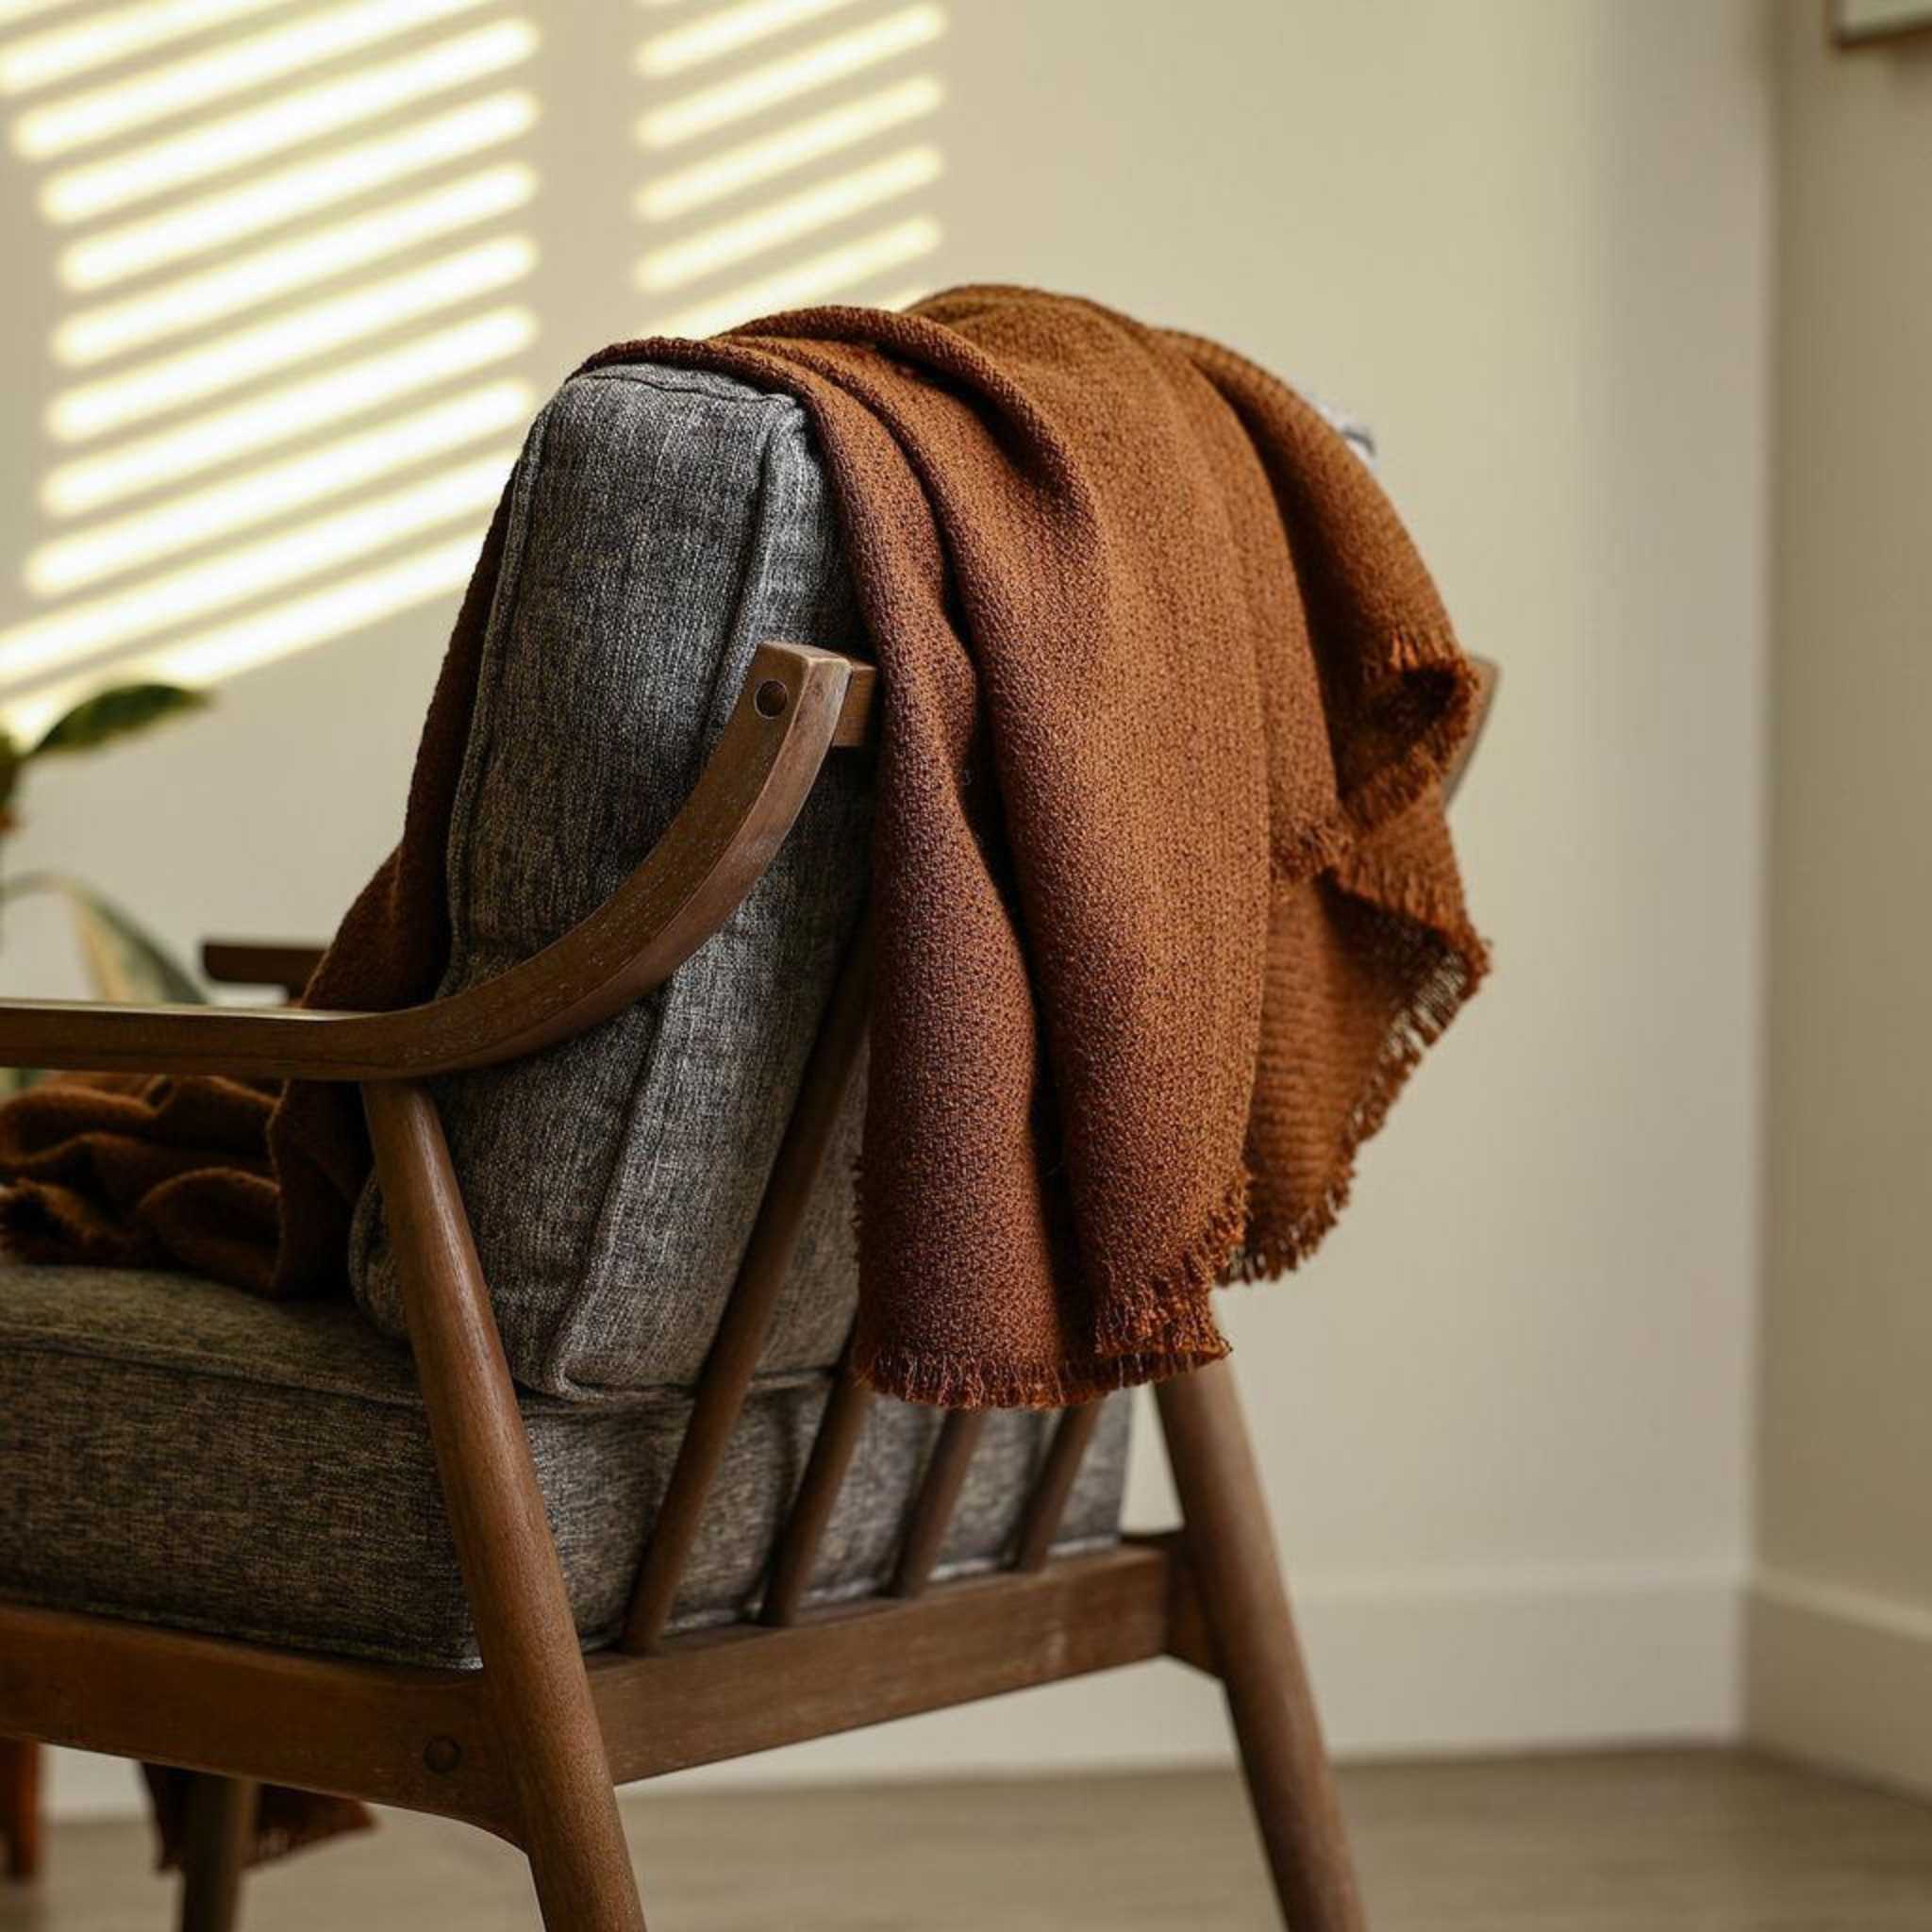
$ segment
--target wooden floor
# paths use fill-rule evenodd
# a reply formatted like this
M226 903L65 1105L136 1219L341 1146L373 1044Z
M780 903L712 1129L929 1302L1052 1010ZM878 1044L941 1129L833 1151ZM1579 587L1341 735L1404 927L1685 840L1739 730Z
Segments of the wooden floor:
M1923 1932L1932 1927L1932 1808L1730 1753L1457 1762L1351 1769L1344 1783L1377 1932ZM730 1794L661 1791L631 1796L625 1813L657 1932L1074 1932L1274 1928L1257 1857L1232 1778L1195 1774ZM245 1932L531 1932L536 1923L516 1856L463 1828L391 1814L380 1833L289 1861L257 1879ZM0 1886L0 1929L16 1932L167 1932L171 1890L147 1871L149 1843L137 1824L83 1824L53 1832L50 1874L35 1895Z

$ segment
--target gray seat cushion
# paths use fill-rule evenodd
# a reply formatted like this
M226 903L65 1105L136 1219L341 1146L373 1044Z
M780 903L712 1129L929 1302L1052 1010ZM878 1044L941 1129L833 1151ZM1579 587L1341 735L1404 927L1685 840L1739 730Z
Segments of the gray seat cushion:
M68 1268L0 1268L0 1597L223 1633L282 1645L423 1665L472 1664L475 1648L407 1350L375 1331L347 1302L275 1305L189 1276ZM689 1411L681 1395L659 1392L595 1406L529 1395L524 1409L580 1634L593 1647L613 1636ZM675 1612L682 1627L738 1617L756 1600L763 1559L804 1465L828 1378L795 1371L761 1378L736 1434ZM879 1402L823 1548L814 1594L839 1598L880 1587L939 1413ZM996 1563L1014 1530L1026 1478L1044 1446L1044 1417L1011 1413L991 1418L942 1557L949 1574ZM1112 1402L1064 1520L1064 1548L1109 1541L1120 1510L1127 1411Z
M758 643L774 638L866 654L824 478L797 403L711 375L640 365L573 378L538 417L523 456L448 852L453 951L442 991L467 988L534 954L603 904L667 828L717 741ZM442 1081L438 1092L514 1374L528 1389L592 1403L691 1381L701 1363L746 1241L864 885L870 805L866 759L835 756L775 860L726 925L657 993L585 1037L530 1060ZM771 1371L826 1367L839 1356L856 1292L852 1195L856 1112L830 1161L766 1357ZM351 1272L362 1306L391 1335L404 1332L392 1263L374 1190L359 1212Z

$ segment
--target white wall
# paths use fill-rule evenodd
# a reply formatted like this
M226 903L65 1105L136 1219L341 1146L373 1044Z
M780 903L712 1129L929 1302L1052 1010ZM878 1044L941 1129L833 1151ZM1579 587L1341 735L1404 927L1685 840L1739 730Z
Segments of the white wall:
M1924 652L1932 625L1932 553L1924 541L1932 481L1932 235L1924 217L1932 165L1932 44L1923 41L1833 54L1792 14L1782 37L1774 774L1768 1226L1758 1515L1761 1564L1751 1612L1750 1718L1754 1735L1777 1746L1932 1792L1932 1297L1927 1294L1932 1208L1924 1174L1932 1135L1932 1058L1922 1010L1932 921L1926 744L1932 711Z
M1334 1735L1354 1751L1726 1734L1737 1722L1737 1609L1745 1561L1756 1180L1771 134L1760 10L1747 0L1686 8L1658 0L1357 0L1348 7L1126 0L971 0L934 57L950 88L933 279L1037 279L1224 337L1377 425L1390 485L1434 563L1466 641L1507 667L1500 714L1457 816L1474 908L1498 946L1499 971L1368 1157L1351 1217L1303 1279L1232 1295L1226 1310ZM37 779L18 861L62 862L125 892L183 943L208 930L320 932L392 834L414 726L438 655L438 621L423 614L242 679L213 715L86 772ZM1165 1665L819 1746L786 1762L819 1770L1167 1758L1224 1748L1209 1687ZM621 274L625 212L592 93L539 135L553 260L534 291L545 330L530 366L546 377L636 320ZM1134 1497L1149 1518L1166 1507L1150 1431ZM36 368L43 311L14 318L14 367ZM6 970L52 974L54 954L23 936ZM5 211L20 246L39 247L23 203Z

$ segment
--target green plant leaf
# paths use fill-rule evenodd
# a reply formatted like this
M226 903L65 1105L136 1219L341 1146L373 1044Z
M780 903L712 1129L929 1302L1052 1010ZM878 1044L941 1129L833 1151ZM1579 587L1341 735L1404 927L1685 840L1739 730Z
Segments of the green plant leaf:
M0 900L51 891L66 901L94 992L101 999L125 1003L168 1002L205 1005L205 994L191 974L175 959L164 945L124 910L88 886L58 873L24 874L0 885Z
M200 988L159 941L112 904L90 891L72 895L69 903L98 994L105 998L126 1002L162 1001L192 1004L204 1003Z
M87 697L58 719L26 755L30 758L94 749L117 739L143 732L160 722L206 707L209 701L204 692L168 684L152 682L110 687Z

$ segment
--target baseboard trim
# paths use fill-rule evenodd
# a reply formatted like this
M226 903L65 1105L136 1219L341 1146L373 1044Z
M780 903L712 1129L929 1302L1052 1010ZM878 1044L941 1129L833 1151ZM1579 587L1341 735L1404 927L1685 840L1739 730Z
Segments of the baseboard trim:
M1358 1757L1668 1743L1705 1744L1735 1740L1741 1722L1741 1565L1690 1562L1643 1565L1527 1566L1315 1583L1298 1598L1305 1637L1337 1754Z
M1707 1743L1734 1740L1740 1723L1740 1574L1723 1563L1516 1567L1306 1578L1294 1594L1329 1737L1338 1756L1357 1757L1567 1749L1608 1744ZM675 1782L744 1784L1155 1767L1226 1762L1230 1755L1225 1717L1212 1683L1180 1664L1158 1664L1039 1690L681 1775ZM125 1816L138 1806L138 1784L125 1764L62 1753L54 1770L50 1808L58 1818Z
M1921 1795L1932 1796L1932 1610L1874 1594L1773 1570L1757 1576L1749 1593L1746 1622L1746 1733L1753 1741L1774 1751Z

